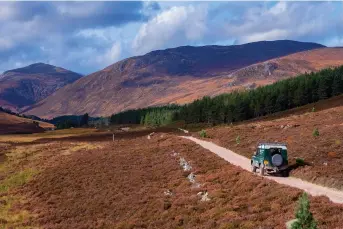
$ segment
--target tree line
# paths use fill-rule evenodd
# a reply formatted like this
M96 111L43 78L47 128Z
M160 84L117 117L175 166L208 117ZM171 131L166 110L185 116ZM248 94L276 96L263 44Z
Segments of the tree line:
M325 69L315 73L306 73L293 78L282 80L270 85L259 87L253 90L237 91L228 94L224 94L214 97L204 97L193 102L182 106L172 105L140 109L127 111L112 115L111 120L111 124L127 124L131 123L149 125L161 125L168 124L174 121L183 120L187 123L206 123L217 124L241 121L282 111L301 106L334 96L343 94L343 66L331 69Z
M185 121L189 123L200 123L204 122L213 124L228 123L245 120L266 115L277 112L282 111L301 106L334 96L339 95L343 93L343 66L333 69L326 69L316 73L304 74L297 77L279 81L273 84L265 86L252 90L220 95L213 98L207 97L195 101L182 107L177 118Z
M172 104L167 106L157 107L152 107L126 111L114 114L110 117L110 124L139 124L153 126L159 126L168 124L172 122L175 118L175 114L180 111L180 106Z
M72 115L60 116L53 118L50 122L55 125L57 129L67 129L73 127L84 127L88 126L89 120L90 118L87 112L83 115L78 116L76 115Z

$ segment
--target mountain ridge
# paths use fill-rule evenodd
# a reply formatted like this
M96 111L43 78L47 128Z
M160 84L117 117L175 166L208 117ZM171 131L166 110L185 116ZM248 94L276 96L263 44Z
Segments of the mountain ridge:
M16 111L20 111L23 107L31 105L47 97L57 90L66 85L73 82L82 77L80 74L62 68L47 64L41 63L36 63L24 67L6 71L0 75L0 106Z
M250 65L276 58L303 51L326 47L319 44L284 40L286 41L264 41L239 45L227 46L204 46L200 47L184 46L170 49L153 51L141 56L132 57L122 60L96 72L82 78L77 81L62 88L47 98L35 104L25 111L29 114L50 118L61 115L82 114L86 112L94 116L100 116L109 115L124 110L149 106L162 105L175 102L180 103L189 102L205 95L210 95L217 91L228 92L236 87L228 86L232 72Z

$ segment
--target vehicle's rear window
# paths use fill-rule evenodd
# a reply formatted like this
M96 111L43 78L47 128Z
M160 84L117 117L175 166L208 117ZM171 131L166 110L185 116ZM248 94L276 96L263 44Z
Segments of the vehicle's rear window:
M272 148L271 147L270 152L271 155L276 154L281 154L281 150L283 149L280 148Z

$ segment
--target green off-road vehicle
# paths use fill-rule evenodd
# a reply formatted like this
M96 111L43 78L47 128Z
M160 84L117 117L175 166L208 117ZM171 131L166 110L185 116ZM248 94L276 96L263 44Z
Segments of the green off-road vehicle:
M270 172L279 173L286 177L289 175L288 164L287 148L286 144L282 143L259 143L256 151L252 157L251 164L252 172L256 172L257 168L262 176L266 173L272 173Z

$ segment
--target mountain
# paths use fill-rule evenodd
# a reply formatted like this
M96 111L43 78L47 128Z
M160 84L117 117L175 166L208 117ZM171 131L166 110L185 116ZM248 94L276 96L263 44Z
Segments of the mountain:
M274 59L259 63L237 70L231 74L232 81L231 85L239 85L248 87L252 82L257 86L271 83L280 80L308 72L315 72L325 68L337 67L343 65L343 48L338 47L336 48L323 48L300 52L279 58Z
M82 75L76 73L59 67L41 63L37 63L25 67L7 71L0 75L0 106L16 111L17 111L26 106L31 105L47 97L60 88L82 77Z
M128 109L172 103L185 103L200 97L218 92L227 92L236 88L230 85L233 72L253 64L298 52L325 47L319 44L284 40L279 41L264 41L232 46L208 46L196 47L186 46L163 50L154 51L142 56L133 57L118 62L102 70L89 75L80 79L75 82L64 87L52 95L26 110L27 113L47 118L62 115L88 113L93 116L102 116Z

